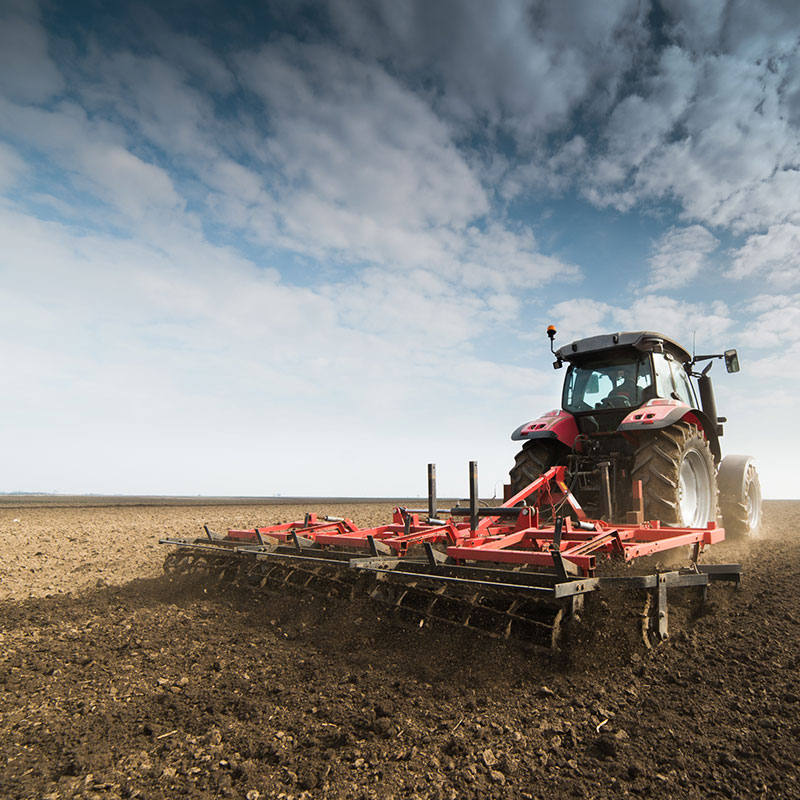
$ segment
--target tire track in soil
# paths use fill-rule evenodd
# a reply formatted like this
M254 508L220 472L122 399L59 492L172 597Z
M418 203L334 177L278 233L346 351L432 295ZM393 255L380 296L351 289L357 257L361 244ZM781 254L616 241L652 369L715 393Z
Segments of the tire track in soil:
M793 583L800 561L800 502L766 503L766 537L751 544L724 543L709 554L718 563L742 559L744 582L738 591L713 586L704 615L691 619L686 605L671 597L674 637L655 651L643 650L636 628L636 607L613 596L590 608L586 625L571 630L571 650L557 659L532 657L506 645L448 629L408 628L379 619L381 612L363 603L345 607L330 602L171 582L161 575L64 595L7 600L0 604L0 748L6 769L0 771L0 797L170 798L177 797L477 798L656 797L800 797L796 766L800 761L800 602ZM184 511L160 510L127 549L148 548L164 526L179 526ZM87 563L103 564L103 543L86 536ZM54 509L50 511L55 529L65 530ZM131 510L118 509L120 526Z

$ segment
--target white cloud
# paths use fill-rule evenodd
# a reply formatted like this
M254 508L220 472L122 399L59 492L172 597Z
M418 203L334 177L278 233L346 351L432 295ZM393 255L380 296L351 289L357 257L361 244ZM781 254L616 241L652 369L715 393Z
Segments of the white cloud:
M13 104L0 98L0 128L8 136L30 147L37 147L70 177L76 190L90 192L111 205L123 216L126 226L148 216L161 218L162 213L180 209L183 204L175 189L171 178L163 168L141 159L124 146L125 138L124 131L106 122L90 120L83 109L73 103L62 103L52 111Z
M437 105L448 117L470 123L481 118L493 125L508 125L522 141L563 124L578 104L588 99L595 105L608 104L629 63L630 51L646 41L644 11L634 2L623 0L589 5L575 1L535 5L516 1L493 4L452 0L432 4L421 0L400 5L387 0L376 3L362 0L335 0L331 5L333 19L345 36L362 52L385 61L398 71L434 84Z
M727 275L734 278L763 277L771 284L780 288L788 288L800 283L800 225L788 224L772 225L765 233L751 235L742 247L735 252L733 264Z
M760 377L778 378L785 389L795 383L800 391L800 381L792 371L787 369L787 364L796 362L800 355L800 293L777 295L760 295L747 304L746 311L752 319L748 326L749 345L755 349L768 349L772 351L769 355L760 357L753 365L754 374Z
M47 38L38 20L38 4L30 0L11 0L0 7L0 96L10 97L19 102L45 102L64 89L64 82L60 72L49 56Z
M616 305L587 298L578 298L560 303L551 309L551 314L556 323L562 344L570 340L607 331L624 331L647 330L660 332L677 341L691 351L692 339L696 333L698 349L724 344L734 323L730 310L723 301L715 301L709 304L688 302L663 295L650 294L638 298L628 305Z
M605 329L610 324L609 319L614 310L611 305L605 302L584 297L580 297L556 303L548 312L548 320L557 326L559 346L576 339L595 334Z
M285 46L264 48L256 57L243 59L243 75L249 84L266 102L275 133L266 146L292 185L287 198L290 203L311 193L317 200L379 223L418 229L434 225L461 226L489 209L486 193L453 144L447 129L420 98L400 85L379 67L364 64L326 47ZM304 225L289 211L286 216L296 228Z
M97 46L91 50L81 71L89 76L81 81L81 101L92 115L132 130L170 157L175 165L201 171L203 160L213 160L219 156L227 127L215 114L214 104L206 86L202 84L203 90L197 87L198 81L207 77L207 70L190 58L188 64L199 68L199 74L189 72L177 53L169 58L156 55L141 55L126 51L107 51Z
M320 258L381 265L388 268L435 270L440 275L471 290L492 289L498 292L578 274L576 268L541 254L531 231L521 224L512 229L495 219L485 227L474 224L489 212L490 200L476 173L453 143L450 130L423 100L377 66L343 56L330 48L283 42L241 59L243 79L265 102L274 135L265 143L272 163L283 180L273 180L272 188L279 203L275 210L280 245Z
M517 152L529 159L526 164L496 153L485 161L506 199L533 189L563 190L572 185L594 204L628 211L643 200L675 200L683 206L686 221L731 229L737 234L756 231L795 216L796 168L800 154L800 60L796 20L791 4L670 1L662 5L666 16L660 35L668 35L670 44L656 51L645 10L628 3L602 4L588 12L585 4L561 3L544 7L516 1L493 6L479 3L397 4L338 0L331 5L333 20L359 50L390 65L394 74L417 79L423 74L437 110L462 124L466 134L478 123L512 134ZM600 135L590 145L570 123L570 115L577 111ZM565 141L587 148L565 163ZM548 143L543 135L555 131L561 134ZM437 35L446 26L447 38Z
M109 225L160 241L186 226L197 228L204 218L273 253L285 251L349 268L430 269L472 293L489 289L496 294L579 274L576 268L542 254L530 229L521 223L510 227L490 211L490 198L477 173L454 143L451 130L421 98L375 64L362 62L328 46L300 44L286 39L233 59L240 79L263 101L264 107L243 114L245 125L217 114L209 98L191 84L212 72L214 84L225 91L227 68L201 48L171 64L160 56L105 51L96 43L76 77L91 73L91 81L77 84L76 93L84 104L64 101L46 110L1 100L6 135L35 148L62 169L76 190L89 193L118 210L116 217L103 219L100 207L90 208L86 225ZM269 121L268 133L258 131L252 120L263 110Z
M618 104L605 131L606 149L592 162L586 196L596 204L628 209L645 198L675 199L683 206L685 218L740 233L766 227L794 215L800 141L797 126L790 123L792 95L787 89L796 55L790 55L795 44L786 39L752 38L744 43L719 42L717 51L696 53L675 45L664 52L655 75L646 82L643 95L631 94ZM762 31L770 23L753 20L757 29ZM738 19L740 6L730 16Z
M644 96L637 94L627 95L613 110L604 131L608 144L609 159L619 168L627 170L642 163L673 129L676 123L685 112L694 93L697 79L697 67L683 50L673 46L666 49L660 56L656 72L642 88Z
M38 221L5 207L0 210L5 278L0 296L0 340L9 356L6 367L14 382L3 400L4 413L14 416L30 447L33 418L38 432L49 432L55 451L46 471L24 460L0 480L24 486L28 475L65 490L126 491L306 491L309 484L321 491L353 492L352 476L334 467L341 458L359 460L353 444L369 433L366 451L399 447L381 441L403 435L399 458L408 462L414 449L420 474L429 455L421 445L442 451L442 436L457 439L464 425L477 430L478 409L488 403L504 409L491 423L501 429L492 440L495 460L510 459L507 435L523 418L541 378L531 369L510 370L474 355L470 342L517 312L513 297L465 295L431 272L394 273L373 269L347 282L306 288L284 285L275 272L262 270L228 250L210 245L189 228L171 250L103 234L81 234L60 223ZM385 473L366 468L361 490L389 493L397 467L389 463ZM147 452L169 452L179 476L165 463L140 472ZM89 476L99 462L112 462L102 478ZM230 450L242 463L226 466L218 458ZM58 452L74 452L68 476ZM249 453L269 453L269 463L252 461ZM125 462L113 461L114 452L126 451ZM201 463L206 448L217 461ZM22 442L15 439L6 443L14 451ZM451 486L462 477L456 468Z
M24 160L16 151L6 144L0 141L0 192L5 192L12 188L19 180L22 175L28 172L28 168Z
M664 0L661 5L669 15L673 36L692 52L704 52L720 45L720 34L725 21L728 4L727 0L705 0L701 4L692 0Z
M792 166L774 172L764 179L744 183L734 190L709 216L710 224L728 227L735 234L742 234L784 223L800 224L800 211L794 199L800 195L800 171Z
M236 78L221 56L196 38L170 30L161 18L150 9L141 6L135 9L140 18L140 24L147 30L148 34L157 44L161 57L165 60L182 67L186 74L194 77L213 92L225 96L236 90Z
M707 256L717 248L719 241L706 229L698 224L685 228L671 228L655 243L653 255L649 259L652 274L648 285L653 289L672 289L684 286L691 282L708 263Z

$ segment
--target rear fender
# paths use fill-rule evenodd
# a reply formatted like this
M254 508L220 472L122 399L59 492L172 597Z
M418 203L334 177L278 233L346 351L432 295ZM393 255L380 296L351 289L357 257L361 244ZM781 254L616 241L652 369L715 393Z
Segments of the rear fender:
M716 429L707 415L701 410L692 407L682 401L666 398L655 398L629 413L619 425L618 431L623 433L665 428L680 421L685 421L696 425L703 433L708 442L715 461L719 462L721 455L719 439Z
M578 435L577 425L573 415L559 409L548 412L530 422L523 424L512 433L511 439L515 441L534 439L547 439L559 441L571 450Z

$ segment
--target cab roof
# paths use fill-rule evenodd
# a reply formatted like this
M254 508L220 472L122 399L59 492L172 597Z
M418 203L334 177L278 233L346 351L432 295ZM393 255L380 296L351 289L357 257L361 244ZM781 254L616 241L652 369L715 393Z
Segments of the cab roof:
M634 332L621 332L604 334L577 340L560 348L556 352L556 356L564 361L573 362L608 351L631 348L643 352L668 352L681 362L687 362L691 360L690 353L673 340L660 333L648 331L638 331Z

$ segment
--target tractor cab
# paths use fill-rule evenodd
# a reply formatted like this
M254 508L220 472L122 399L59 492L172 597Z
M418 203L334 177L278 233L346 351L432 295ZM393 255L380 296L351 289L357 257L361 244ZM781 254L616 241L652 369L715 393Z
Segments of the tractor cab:
M574 414L599 411L616 408L637 408L647 400L655 396L652 363L647 355L632 354L627 357L600 358L591 360L584 363L570 365L565 380L562 399L562 409Z
M556 352L557 364L569 363L562 394L562 409L575 417L580 433L607 432L615 430L624 417L650 400L662 398L682 401L691 408L698 408L697 400L684 364L689 364L690 355L678 345L660 334L640 332L612 334L594 337L567 345Z

